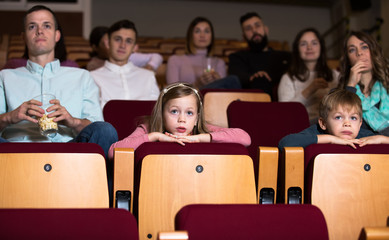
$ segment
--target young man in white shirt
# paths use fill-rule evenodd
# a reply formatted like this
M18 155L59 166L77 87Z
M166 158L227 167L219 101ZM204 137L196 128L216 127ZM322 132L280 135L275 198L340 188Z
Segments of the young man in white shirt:
M91 56L91 58L86 67L87 71L92 71L104 66L105 60L108 59L108 29L110 28L103 26L96 26L91 32L89 38L89 42L92 49ZM155 71L156 72L159 67L163 62L163 58L161 54L157 53L146 53L138 52L139 45L137 44L135 47L134 51L130 56L129 60L136 66Z
M105 62L104 66L91 72L91 74L100 89L100 101L102 109L108 101L113 99L134 100L156 100L159 95L159 88L153 72L148 70L137 67L130 61L128 60L136 45L136 40L137 32L134 23L128 20L122 20L115 23L108 29L108 51L109 57Z

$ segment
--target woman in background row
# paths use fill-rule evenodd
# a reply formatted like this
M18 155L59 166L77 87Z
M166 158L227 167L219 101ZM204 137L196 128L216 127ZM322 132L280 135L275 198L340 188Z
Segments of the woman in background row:
M324 40L316 29L312 28L308 28L299 32L295 38L293 45L292 60L291 65L288 71L281 79L278 91L278 97L280 102L293 101L301 102L306 108L309 115L310 123L313 124L317 123L319 112L319 106L322 99L331 89L337 87L339 73L335 70L331 70L327 64L326 49Z
M341 61L341 75L339 85L340 88L345 88L356 93L360 98L362 102L363 117L364 123L361 127L369 128L382 135L389 136L389 63L383 53L382 49L375 39L369 35L363 32L351 32L346 39L343 50L343 55Z
M239 79L235 76L227 76L226 65L222 59L212 56L214 48L214 30L211 22L207 19L203 17L197 17L190 23L186 37L186 55L174 55L169 58L167 65L166 79L168 84L179 82L184 82L192 85L197 88L241 88Z

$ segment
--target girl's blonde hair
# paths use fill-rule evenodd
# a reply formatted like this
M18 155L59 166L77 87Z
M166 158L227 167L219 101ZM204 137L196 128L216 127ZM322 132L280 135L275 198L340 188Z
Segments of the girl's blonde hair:
M194 134L205 133L209 133L205 123L203 109L202 99L198 90L185 83L175 83L168 86L162 90L155 105L153 109L152 114L149 120L149 132L165 132L166 130L164 124L163 114L165 105L168 101L173 99L180 98L191 95L195 96L196 99L198 112L197 111L198 117L197 122L195 125L192 133Z

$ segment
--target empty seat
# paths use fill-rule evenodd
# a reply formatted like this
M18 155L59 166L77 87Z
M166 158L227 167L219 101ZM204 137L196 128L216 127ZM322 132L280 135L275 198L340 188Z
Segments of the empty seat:
M189 205L182 208L178 213L175 220L176 230L184 230L188 232L189 240L210 240L221 239L225 240L248 239L296 239L300 240L307 239L324 240L328 239L328 235L326 223L323 215L319 209L312 205L283 205L279 204L273 205L254 205L250 204L220 205L199 204L197 205Z
M304 150L303 157L294 159L301 162L305 168L304 175L300 178L305 179L303 189L305 193L304 201L309 202L319 207L326 218L330 237L332 239L357 239L363 227L382 227L386 226L386 221L389 214L389 206L386 204L389 200L389 187L388 183L389 159L389 145L385 144L369 145L355 149L348 146L332 144L316 144L308 146ZM289 148L285 148L285 152L289 152Z
M243 101L266 102L272 101L269 95L260 90L233 89L205 89L201 91L204 97L203 105L204 103L204 116L206 121L211 124L222 127L228 127L227 114L227 108L231 102L236 101Z
M106 103L103 110L104 120L110 123L114 126L117 131L119 140L120 140L130 135L136 128L142 116L147 116L151 115L154 106L156 101L130 100L111 100Z
M181 207L190 203L256 203L254 171L252 160L247 154L247 149L240 144L226 143L196 143L188 144L184 147L176 143L157 142L150 142L140 145L135 152L134 209L134 214L138 216L140 239L156 239L158 232L162 230L174 231L174 216Z
M309 121L308 114L305 107L301 103L293 102L254 102L234 101L228 106L227 113L229 126L233 128L241 128L250 134L252 143L248 148L250 155L254 161L254 167L256 176L258 183L258 190L259 200L266 198L268 203L272 194L274 199L279 198L276 191L277 181L277 172L284 168L284 164L278 164L278 143L282 137L292 133L296 133L301 131L309 126ZM269 174L269 169L272 169L271 174Z

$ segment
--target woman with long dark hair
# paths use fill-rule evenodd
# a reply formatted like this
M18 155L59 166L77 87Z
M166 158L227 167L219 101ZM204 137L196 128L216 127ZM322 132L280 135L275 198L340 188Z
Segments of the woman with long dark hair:
M278 95L279 101L296 101L304 104L308 112L311 124L317 122L319 111L319 105L321 100L329 91L331 89L336 87L338 83L337 79L339 74L336 70L331 70L327 64L326 49L325 44L323 39L317 30L313 28L308 28L302 30L297 34L293 43L292 61L288 72L282 76L278 90Z
M343 49L343 55L341 59L339 87L347 89L354 92L360 97L362 104L364 124L362 127L367 127L383 135L389 136L389 62L384 55L381 47L373 37L363 32L351 32L345 41Z

